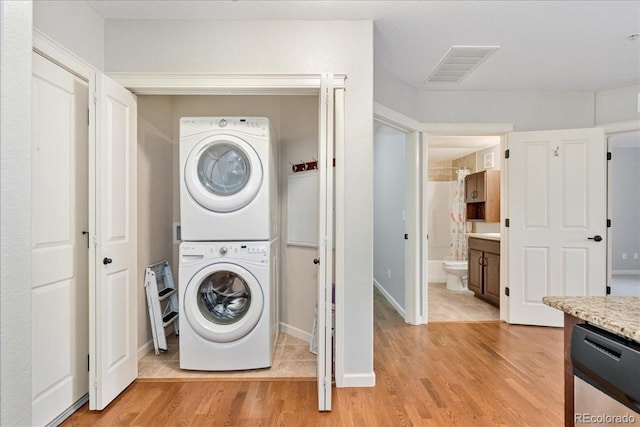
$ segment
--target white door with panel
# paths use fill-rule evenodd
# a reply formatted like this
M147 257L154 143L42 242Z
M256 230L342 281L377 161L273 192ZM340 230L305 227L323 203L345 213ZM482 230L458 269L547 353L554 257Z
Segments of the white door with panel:
M98 73L96 81L96 138L95 151L91 152L90 175L96 179L90 189L90 205L95 209L89 216L96 221L91 227L94 232L95 253L91 264L94 282L90 288L90 333L91 367L90 409L102 410L137 377L137 288L142 283L137 271L137 226L136 159L137 109L135 96L105 76Z
M33 53L32 106L32 365L32 421L34 425L48 424L86 395L89 383L87 356L89 351L88 308L88 199L88 84L38 54Z
M563 313L541 303L544 296L591 296L604 295L606 288L606 147L603 129L593 128L512 133L509 137L507 166L508 172L508 250L509 323L553 326L563 326Z

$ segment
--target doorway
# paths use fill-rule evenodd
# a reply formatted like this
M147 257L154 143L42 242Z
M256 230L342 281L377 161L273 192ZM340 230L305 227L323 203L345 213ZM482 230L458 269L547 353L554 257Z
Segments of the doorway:
M500 147L501 137L497 135L429 135L428 146L428 172L427 195L429 241L428 246L428 264L429 322L454 321L486 321L499 319L499 309L479 299L467 287L451 289L446 284L448 276L443 265L446 261L453 260L467 261L468 257L467 244L467 234L472 233L479 237L486 233L500 233L500 222L466 221L466 206L464 202L464 180L467 175L485 170L500 170Z
M406 266L405 248L406 219L406 182L407 146L405 133L380 123L375 123L374 134L374 183L374 207L373 211L374 221L373 240L374 254L373 265L374 274L373 281L376 288L398 312L404 319L406 312L405 274Z
M640 192L636 186L640 180L640 131L627 132L614 134L608 138L608 150L611 154L611 159L608 163L608 217L611 221L611 227L608 234L609 238L608 257L608 272L609 294L613 296L640 296L640 222L637 214L640 210Z
M179 369L178 343L175 337L169 336L169 352L156 356L150 351L151 335L143 288L138 297L138 341L147 344L140 350L139 377L143 378L214 377L283 377L316 378L316 355L309 352L317 293L318 268L314 261L318 254L317 241L304 244L296 244L289 228L293 225L306 229L317 226L310 218L289 218L288 213L297 211L290 209L289 188L291 176L295 176L298 183L300 176L317 186L317 169L293 173L292 165L313 162L318 158L318 95L283 96L275 95L203 95L195 96L173 95L139 95L138 100L138 154L139 158L138 177L140 215L139 240L139 271L144 271L147 265L162 259L171 260L174 277L178 278L178 243L173 225L180 222L180 201L179 127L180 117L219 116L268 117L275 132L277 172L280 184L278 205L280 237L279 242L279 260L276 266L280 273L280 283L278 300L281 336L276 345L272 369L249 372L186 372ZM314 205L317 212L317 197L304 200ZM166 208L157 210L158 205Z

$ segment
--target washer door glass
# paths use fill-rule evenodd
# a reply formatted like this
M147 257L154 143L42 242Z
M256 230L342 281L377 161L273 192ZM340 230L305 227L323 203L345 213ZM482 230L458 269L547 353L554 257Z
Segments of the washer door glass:
M219 196L230 196L236 194L246 186L251 172L251 166L247 157L242 150L232 144L224 143L217 143L206 148L201 155L198 164L198 176L200 181L205 188L213 194Z
M260 284L254 275L242 266L229 263L219 263L206 266L193 276L186 286L182 302L183 310L189 324L196 333L208 341L221 343L235 341L250 333L260 321L264 308L264 295Z
M215 323L224 325L234 323L243 318L249 309L251 302L251 291L244 279L235 273L228 271L218 271L207 276L202 282L199 287L198 298L198 306L204 317Z
M184 165L184 179L189 195L201 206L210 211L223 213L232 212L242 208L250 203L257 195L263 183L263 169L260 157L254 148L247 142L240 138L230 135L219 135L206 138L196 144L189 154Z

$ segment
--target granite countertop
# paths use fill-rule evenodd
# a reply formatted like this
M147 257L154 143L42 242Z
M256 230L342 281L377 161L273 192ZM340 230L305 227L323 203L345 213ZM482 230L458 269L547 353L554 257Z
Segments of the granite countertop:
M467 233L467 236L470 237L488 240L500 241L500 233Z
M580 297L559 297L549 296L543 298L543 303L594 325L601 327L624 337L640 343L640 297L626 297L604 296Z

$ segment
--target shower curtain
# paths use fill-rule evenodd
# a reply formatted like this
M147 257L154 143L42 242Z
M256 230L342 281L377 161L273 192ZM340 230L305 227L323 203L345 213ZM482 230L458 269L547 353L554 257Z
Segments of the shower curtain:
M465 177L469 174L469 170L465 169L461 169L457 171L457 178L451 199L450 212L451 223L450 246L450 254L452 259L457 260L467 260L467 246L465 233L468 232L468 225L472 225L466 221L465 184Z

